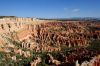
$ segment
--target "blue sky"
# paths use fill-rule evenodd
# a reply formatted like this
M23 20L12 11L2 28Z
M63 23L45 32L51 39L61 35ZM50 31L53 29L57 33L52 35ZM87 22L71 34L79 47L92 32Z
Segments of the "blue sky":
M3 16L8 16L12 15L10 16L26 17L34 17L49 18L63 18L78 17L100 17L100 0L0 0L0 15Z

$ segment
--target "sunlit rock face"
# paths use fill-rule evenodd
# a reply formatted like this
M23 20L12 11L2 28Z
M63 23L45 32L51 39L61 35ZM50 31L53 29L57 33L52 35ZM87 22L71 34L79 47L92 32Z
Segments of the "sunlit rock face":
M46 44L59 46L60 45L65 45L69 47L79 46L83 46L87 44L89 44L89 40L92 39L99 39L100 36L98 31L97 33L97 30L93 31L89 31L90 28L88 28L92 25L87 25L89 24L82 22L84 23L80 22L50 22L43 24L35 25L34 32L33 31L34 36L35 36L40 40L38 40L41 45L41 43L45 44L46 42Z
M36 51L41 51L39 50L43 51L42 50L50 52L53 51L60 51L61 48L59 47L64 46L70 47L81 46L85 46L89 44L91 39L100 39L100 32L99 27L100 29L100 24L95 23L91 22L91 23L84 21L64 21L48 20L41 20L33 18L19 18L15 17L13 18L4 18L0 19L0 39L1 45L0 46L4 46L2 44L6 44L7 42L7 46L9 44L11 44L11 42L9 42L7 38L8 38L12 39L16 41L20 41L22 42L21 46L24 48L32 49L36 49Z
M5 32L7 32L12 31L10 32L15 31L22 29L23 27L25 30L25 26L27 28L26 26L30 25L28 24L32 24L32 22L37 21L37 19L29 18L4 18L0 19L0 31Z
M12 43L8 41L8 38L15 40L19 40L23 39L27 36L29 35L30 31L30 26L34 24L35 23L37 22L35 21L39 21L37 19L33 18L19 18L16 17L12 18L1 18L0 21L0 47L4 47L2 46L5 45L7 42L7 44L11 44ZM32 28L31 27L31 29L32 29Z

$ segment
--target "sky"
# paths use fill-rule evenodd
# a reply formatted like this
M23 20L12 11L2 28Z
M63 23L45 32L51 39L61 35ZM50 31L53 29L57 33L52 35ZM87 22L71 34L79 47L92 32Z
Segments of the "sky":
M100 0L0 0L0 16L11 16L26 17L30 17L45 18L65 18L80 17L100 17Z

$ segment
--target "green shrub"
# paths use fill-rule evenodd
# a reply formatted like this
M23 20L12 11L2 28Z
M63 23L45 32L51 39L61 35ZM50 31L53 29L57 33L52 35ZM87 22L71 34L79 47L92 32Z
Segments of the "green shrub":
M100 40L92 40L92 41L88 47L86 47L90 50L96 51L100 51Z

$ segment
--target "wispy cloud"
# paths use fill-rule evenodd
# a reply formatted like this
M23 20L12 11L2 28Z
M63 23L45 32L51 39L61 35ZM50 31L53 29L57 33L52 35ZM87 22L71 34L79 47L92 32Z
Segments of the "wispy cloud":
M79 9L73 9L72 12L79 12L81 10Z
M75 17L80 15L80 9L78 8L63 8L64 10L65 15L64 13L65 17L66 15L70 17L74 17L75 15Z
M64 8L64 10L68 10L68 8Z

